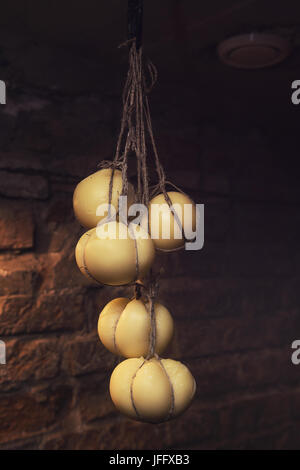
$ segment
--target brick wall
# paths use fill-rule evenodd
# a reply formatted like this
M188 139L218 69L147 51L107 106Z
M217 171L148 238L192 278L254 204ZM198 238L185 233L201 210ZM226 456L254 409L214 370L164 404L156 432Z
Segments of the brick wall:
M176 322L176 334L168 355L188 363L197 381L197 395L190 409L180 419L159 425L140 424L122 417L113 407L108 392L109 376L117 361L99 342L96 332L98 314L108 300L129 291L124 288L95 288L79 273L74 260L74 248L82 230L74 219L72 208L72 193L76 184L95 169L99 160L111 158L118 129L121 97L101 91L92 73L72 74L62 58L59 63L62 68L52 89L53 70L28 66L36 60L33 52L32 62L27 58L19 69L18 81L23 84L12 89L6 106L1 107L0 127L0 337L7 344L7 365L0 365L0 448L17 449L212 449L299 448L300 414L300 369L291 364L291 342L300 337L299 282L300 189L292 162L297 158L290 136L281 135L273 127L259 129L253 122L227 121L224 111L208 124L201 119L187 120L188 104L179 122L181 111L171 99L169 113L161 115L154 104L163 100L163 92L158 89L153 102L154 120L158 144L169 178L189 193L196 201L205 203L205 245L202 251L159 255L159 261L165 269L161 284L160 298L170 309Z

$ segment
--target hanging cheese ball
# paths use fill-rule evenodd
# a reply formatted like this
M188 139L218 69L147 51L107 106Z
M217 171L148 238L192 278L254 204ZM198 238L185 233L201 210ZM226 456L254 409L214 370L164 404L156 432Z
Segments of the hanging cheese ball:
M175 191L171 191L167 193L173 205L175 205L174 209L180 221L176 220L163 194L159 194L152 199L149 204L149 230L156 248L162 251L171 251L176 250L184 246L185 239L182 233L182 229L195 231L196 227L196 207L194 203L187 195Z
M135 229L130 229L124 224L120 222L112 221L99 226L87 232L81 238L78 243L75 251L76 261L80 270L100 283L110 285L123 285L133 282L139 278L143 278L149 270L153 262L155 255L155 251L153 243L149 235L141 227L135 226Z
M147 422L158 423L175 417L184 412L191 402L196 390L196 384L194 379L188 368L180 362L170 359L158 359L154 358L147 360L142 357L127 359L120 363L114 370L111 376L110 383L110 393L112 400L117 408L128 417L138 420Z
M107 304L100 314L98 324L98 333L102 342L107 349L114 353L128 358L133 357L147 356L150 346L151 323L150 306L141 300L122 298L116 298ZM155 352L160 355L166 348L172 338L174 326L172 317L168 310L160 303L155 303L154 309L155 313L156 335L156 341Z
M84 233L79 240L76 246L75 251L75 256L76 262L82 274L90 280L93 278L90 275L84 267L84 257L83 257L85 246L88 241L91 234L95 232L97 228L93 228Z
M109 189L112 172L112 169L102 169L90 175L79 183L76 187L73 196L73 206L75 215L81 225L87 228L91 228L96 227L98 223L107 215L107 211L97 217L96 212L99 205L109 203ZM113 180L112 185L111 204L115 209L117 215L118 212L118 207L119 197L122 191L122 172L119 170L114 170ZM127 207L134 203L134 191L133 187L129 182L128 186Z

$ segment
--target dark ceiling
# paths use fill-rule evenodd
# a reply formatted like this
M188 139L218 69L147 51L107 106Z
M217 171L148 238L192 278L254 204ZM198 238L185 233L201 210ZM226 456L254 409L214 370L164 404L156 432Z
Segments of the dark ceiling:
M216 43L226 36L239 32L256 29L288 26L300 24L300 9L298 0L211 0L203 2L196 0L144 0L144 39L145 45L153 50L160 49L175 49L174 45L182 47L188 46L196 50L200 50ZM110 55L117 44L124 40L126 33L126 0L80 0L3 0L1 4L0 27L31 35L37 39L61 45L67 45L81 48L85 46L97 50L101 53Z
M300 78L299 50L297 44L300 31L300 0L208 0L204 2L197 0L144 0L144 50L158 67L159 73L158 94L152 93L157 112L166 112L170 104L178 104L179 109L186 100L191 103L191 120L196 114L202 119L210 119L218 113L223 116L229 114L262 122L272 118L275 126L278 115L278 125L288 125L289 119L299 112L290 105L291 81ZM95 80L102 81L105 92L115 94L120 92L120 78L126 66L126 51L120 52L117 46L126 39L126 0L84 0L5 0L1 2L0 26L0 48L18 48L18 54L12 56L19 67L30 68L32 60L40 60L42 69L44 62L62 51L67 51L71 58L82 57L96 65L95 74L91 73L91 89ZM291 56L283 63L268 69L251 71L233 69L220 63L216 54L216 46L220 40L234 34L260 30L279 31L285 35L293 35L296 46ZM42 47L40 55L30 55L25 47L28 42L34 48ZM52 74L60 73L59 66ZM162 104L161 96L165 94L166 98Z
M300 9L298 0L211 0L203 2L196 0L144 0L145 18L145 45L151 44L153 48L170 47L169 43L187 41L196 49L201 49L217 42L228 35L247 30L280 26L287 26L300 24ZM31 34L41 40L49 40L61 45L86 46L98 49L104 53L109 53L118 43L124 39L126 31L126 0L83 0L10 0L1 2L0 26Z

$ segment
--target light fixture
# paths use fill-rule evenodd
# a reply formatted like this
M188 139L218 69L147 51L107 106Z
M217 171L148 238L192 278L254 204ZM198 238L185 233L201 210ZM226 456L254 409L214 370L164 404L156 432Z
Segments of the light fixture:
M271 66L281 62L291 53L291 44L289 40L278 35L265 33L249 33L251 34L246 34L234 36L223 41L219 44L217 50L220 60L224 63L233 67L247 69L257 69Z

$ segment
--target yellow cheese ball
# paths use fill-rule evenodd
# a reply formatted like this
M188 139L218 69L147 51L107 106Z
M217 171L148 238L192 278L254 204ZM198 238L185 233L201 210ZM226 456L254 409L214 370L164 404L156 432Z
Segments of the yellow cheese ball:
M102 169L90 175L79 183L76 187L73 196L73 206L75 215L81 225L87 228L92 228L97 226L97 224L107 215L107 211L101 216L95 214L99 205L109 203L109 188L112 171L112 169ZM114 171L113 180L111 202L112 206L114 206L116 213L118 213L118 207L119 197L122 191L122 173L119 169ZM129 182L128 189L128 196L127 203L128 207L134 203L134 191L133 187Z
M191 402L196 390L196 384L194 379L188 368L180 362L170 359L160 359L154 358L147 360L142 357L127 359L120 363L114 370L111 376L110 383L110 395L115 405L122 413L131 418L142 421L156 423L162 422L175 417L184 412Z
M162 251L173 251L183 247L185 243L185 239L182 235L182 228L185 229L185 221L194 232L196 228L196 207L194 203L187 195L175 191L171 191L167 193L172 203L173 204L178 204L181 209L181 213L175 210L182 224L179 224L171 210L163 194L159 194L152 199L149 204L149 230L156 248ZM154 217L154 209L153 204L159 205L155 208L159 210L159 217ZM191 205L191 212L184 207L185 203ZM168 238L163 238L163 233L170 234ZM154 238L154 233L157 233L158 238ZM155 220L151 220L151 214L154 219ZM175 226L177 230L173 230Z
M136 239L131 238L127 226L120 222L113 221L108 223L104 223L102 227L92 229L85 233L80 239L76 247L75 252L76 261L80 270L100 283L110 285L124 285L133 282L138 278L143 278L149 270L153 262L155 255L155 251L153 243L149 235L139 227L136 233ZM99 238L100 228L102 234Z
M108 303L104 308L100 314L98 322L98 332L100 339L106 348L112 352L127 358L134 357L147 356L150 346L151 320L149 306L141 300L122 298L116 298ZM168 310L160 303L155 303L154 307L156 327L156 339L155 352L160 355L167 347L173 335L174 326L172 317Z
M80 238L76 246L75 251L75 256L76 262L81 272L84 276L90 280L93 279L91 276L87 271L84 266L84 252L85 246L89 239L89 238L94 231L95 233L96 228L93 228L84 233Z

